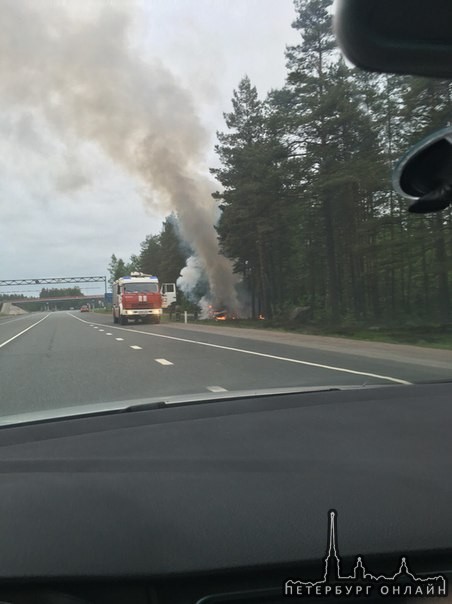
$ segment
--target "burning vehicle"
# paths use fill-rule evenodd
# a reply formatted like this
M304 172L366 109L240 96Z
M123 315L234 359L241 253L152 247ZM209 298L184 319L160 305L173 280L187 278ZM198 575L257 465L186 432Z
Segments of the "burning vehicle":
M244 319L244 316L240 316L235 312L229 310L227 306L222 306L218 305L217 307L210 305L208 308L207 316L203 317L210 320L221 321L226 321ZM263 321L267 318L261 313L257 317L258 320Z
M224 309L222 310L214 310L213 313L214 319L217 321L224 321L228 319L228 311Z
M208 318L212 320L218 321L235 320L238 318L236 314L228 309L226 306L219 305L217 308L211 305L209 308L209 314Z

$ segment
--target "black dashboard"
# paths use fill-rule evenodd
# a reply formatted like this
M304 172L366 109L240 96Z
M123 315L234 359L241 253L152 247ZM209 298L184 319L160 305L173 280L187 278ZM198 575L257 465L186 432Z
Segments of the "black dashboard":
M329 510L336 509L338 546L344 570L350 568L358 554L378 572L397 568L402 554L407 556L415 573L448 573L452 568L452 491L451 468L452 384L444 383L270 396L58 420L0 429L0 602L66 604L109 602L152 603L283 602L283 582L292 576L316 581L321 574L327 545Z

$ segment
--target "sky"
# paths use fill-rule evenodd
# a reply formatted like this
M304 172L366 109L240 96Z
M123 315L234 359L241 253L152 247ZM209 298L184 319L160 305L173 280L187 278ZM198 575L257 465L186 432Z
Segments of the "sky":
M197 162L206 170L216 164L214 149L216 131L224 129L223 112L230 110L232 92L244 75L248 75L262 98L270 88L281 87L285 76L284 46L298 42L297 33L290 27L295 15L292 0L52 0L34 0L32 5L24 0L19 13L13 5L18 0L3 0L0 4L0 18L15 34L6 50L9 57L7 86L0 89L0 279L105 275L112 252L125 259L138 252L140 243L147 235L158 233L169 208L163 203L149 202L154 193L136 171L128 169L127 161L115 161L114 141L108 149L96 143L95 137L80 136L81 131L86 132L88 120L79 120L76 131L71 131L63 121L64 111L57 112L59 100L55 101L56 118L40 106L40 82L29 77L31 57L41 62L43 82L56 82L53 65L60 66L65 57L50 55L66 48L46 43L72 31L68 24L76 24L80 30L86 29L86 37L67 55L71 57L63 66L68 74L80 67L76 57L93 52L98 65L105 61L105 74L110 73L109 59L115 61L115 36L122 37L121 25L109 17L119 9L128 13L127 32L128 50L138 65L152 63L169 73L191 103L202 142L197 141ZM173 118L178 125L178 106L168 85L168 99L163 85L158 89L166 108L162 119ZM162 109L150 102L146 105L151 125ZM126 94L120 83L109 81L112 96ZM46 38L40 39L39 27L47 28ZM104 37L105 43L89 39L90 35ZM5 292L25 292L17 288L1 288ZM99 21L98 29L89 27L92 20ZM106 102L105 117L109 116ZM39 293L27 288L32 295Z

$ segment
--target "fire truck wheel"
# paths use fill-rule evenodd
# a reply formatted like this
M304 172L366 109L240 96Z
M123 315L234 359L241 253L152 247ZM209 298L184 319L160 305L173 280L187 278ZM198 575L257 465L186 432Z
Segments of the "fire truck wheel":
M128 318L125 316L121 316L120 319L120 324L123 325L127 325L128 323Z
M116 324L118 323L118 319L113 313L113 323Z

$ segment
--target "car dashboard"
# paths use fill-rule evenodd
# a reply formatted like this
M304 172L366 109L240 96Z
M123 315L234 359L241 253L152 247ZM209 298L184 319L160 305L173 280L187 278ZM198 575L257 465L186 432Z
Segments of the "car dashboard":
M284 604L293 599L286 595L282 586L288 575L300 571L300 566L276 570L264 569L232 574L226 573L218 576L176 577L150 581L144 579L139 581L100 581L58 582L46 585L39 582L13 587L4 586L0 591L0 603L5 604L166 604ZM377 594L369 597L363 594L351 597L344 595L334 597L334 601L343 602L400 602L407 601L414 596L404 596L402 589L400 594L384 596ZM302 600L310 604L316 603L325 604L333 599L331 595L322 597L303 597ZM449 595L434 600L448 604L452 599ZM416 598L420 602L432 602L432 597ZM444 573L449 585L452 573ZM294 596L293 600L300 600L301 596Z
M286 580L318 581L322 575L331 532L331 510L335 510L336 546L343 570L350 570L359 555L375 573L395 571L404 555L418 577L441 573L448 580L452 565L452 483L448 478L451 458L452 384L445 383L278 395L148 409L19 425L0 429L0 602L65 604L130 602L200 604L291 601L283 592ZM318 602L324 598L315 594L302 599ZM343 596L347 601L363 598L358 594Z

